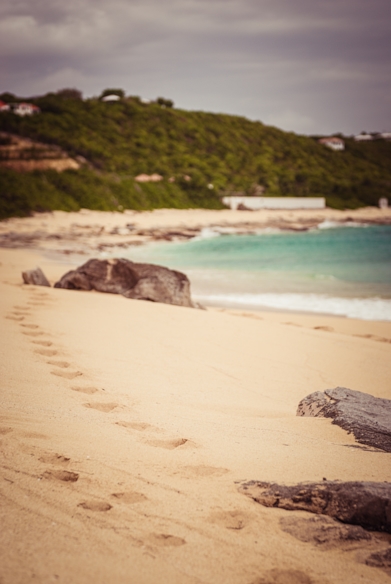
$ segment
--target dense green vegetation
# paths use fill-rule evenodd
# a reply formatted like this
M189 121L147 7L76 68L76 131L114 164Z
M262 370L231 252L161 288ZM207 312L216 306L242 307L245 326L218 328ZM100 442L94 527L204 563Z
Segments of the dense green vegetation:
M103 103L100 99L81 100L76 91L65 90L56 94L49 94L31 101L41 108L42 114L22 118L11 113L0 113L0 131L10 132L60 146L72 156L83 156L88 162L80 171L19 173L4 169L0 171L0 217L26 214L34 210L58 209L75 210L84 207L106 210L126 208L147 209L162 207L221 207L220 196L222 192L243 191L250 194L256 191L256 185L264 186L267 196L326 196L328 205L341 208L352 208L362 205L376 205L380 196L389 196L391 188L391 142L358 143L346 138L345 152L335 152L319 144L315 138L300 136L236 116L185 111L172 108L172 101L161 98L155 103L144 104L138 97L121 98L118 102ZM165 179L158 183L136 183L133 178L141 173L160 173ZM15 101L15 97L4 93L0 99ZM168 182L173 176L176 182Z

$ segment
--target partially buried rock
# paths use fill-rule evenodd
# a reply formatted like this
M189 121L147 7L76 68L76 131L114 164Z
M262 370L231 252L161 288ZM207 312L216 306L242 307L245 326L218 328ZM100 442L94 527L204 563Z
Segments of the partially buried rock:
M133 262L125 259L102 260L92 259L78 268L67 273L55 284L55 288L61 288L79 290L95 290L108 293L119 294L132 299L137 299L189 307L194 307L190 294L190 283L186 275L180 272L156 265Z
M309 517L300 517L296 516L286 516L280 518L280 525L282 530L290 534L302 542L308 542L326 549L338 546L345 549L362 541L371 541L371 534L359 525L354 525L344 524L329 517L322 515L313 515Z
M29 270L22 272L22 277L25 284L50 287L50 284L43 272L39 267L33 270Z
M391 576L391 547L372 554L367 558L365 562L368 566L375 567L385 570Z
M240 492L266 507L276 507L288 510L301 510L332 517L344 523L359 525L365 529L391 533L391 483L364 482L354 481L350 482L330 481L323 481L319 483L301 483L293 486L289 486L257 481L251 481L242 484L239 488Z
M333 419L333 423L354 434L357 442L381 449L387 452L391 452L391 400L374 397L368 394L341 387L315 392L306 397L299 403L297 411L298 416L324 417Z

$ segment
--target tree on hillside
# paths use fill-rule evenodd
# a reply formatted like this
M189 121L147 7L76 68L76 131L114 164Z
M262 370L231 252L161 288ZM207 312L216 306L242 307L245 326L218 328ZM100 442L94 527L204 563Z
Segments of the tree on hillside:
M72 99L81 100L83 99L81 91L75 88L63 88L65 89L58 90L55 94L59 96L68 99Z
M172 100L161 97L158 97L156 101L156 103L163 107L171 108L174 106L174 102Z
M17 97L13 94L9 92L5 92L1 94L0 95L0 100L5 102L6 103L11 103L17 101Z
M109 95L116 95L122 99L125 97L125 92L123 89L117 88L110 88L103 90L100 96L100 100L101 99Z

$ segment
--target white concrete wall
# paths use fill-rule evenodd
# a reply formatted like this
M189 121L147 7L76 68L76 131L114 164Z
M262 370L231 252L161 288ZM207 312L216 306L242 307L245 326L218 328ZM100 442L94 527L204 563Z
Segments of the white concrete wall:
M222 203L234 210L236 210L240 204L244 205L247 209L253 210L266 209L322 209L326 206L324 197L267 197L245 196L227 196L222 198Z

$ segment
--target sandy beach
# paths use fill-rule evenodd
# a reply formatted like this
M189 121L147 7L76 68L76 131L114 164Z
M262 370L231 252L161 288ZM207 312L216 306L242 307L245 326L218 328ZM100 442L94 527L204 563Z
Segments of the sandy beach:
M250 479L291 484L304 481L341 480L391 481L390 454L361 444L328 419L295 416L299 400L313 392L341 386L391 400L391 323L322 316L218 309L201 310L127 299L121 296L23 285L20 272L40 265L52 285L74 264L74 254L80 254L80 264L104 249L138 244L166 234L214 226L254 229L277 224L296 229L324 221L391 222L391 210L364 209L355 211L278 212L186 211L161 210L148 213L52 213L0 223L1 363L1 484L0 584L50 583L177 584L378 584L389 581L387 572L364 563L370 553L389 547L391 536L377 533L369 541L338 541L321 546L293 536L284 529L284 517L309 518L310 513L262 507L238 491L238 483Z
M48 252L55 251L67 255L75 253L85 255L104 252L115 253L133 246L153 241L177 241L190 239L200 234L203 229L212 229L227 233L237 233L244 234L273 229L284 231L302 231L314 228L325 222L331 222L337 224L391 224L391 209L367 208L343 211L328 208L317 210L271 210L245 211L193 209L159 209L147 212L140 212L129 210L122 213L101 212L82 209L79 213L58 211L37 214L33 217L19 218L11 218L0 223L0 247L37 249Z

